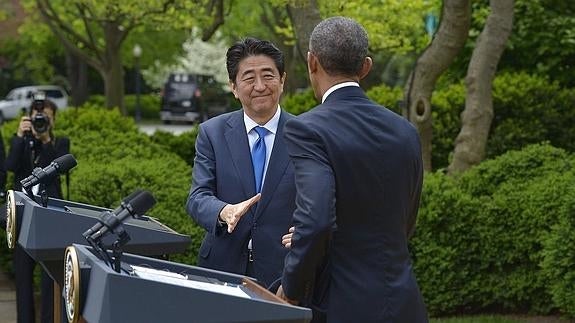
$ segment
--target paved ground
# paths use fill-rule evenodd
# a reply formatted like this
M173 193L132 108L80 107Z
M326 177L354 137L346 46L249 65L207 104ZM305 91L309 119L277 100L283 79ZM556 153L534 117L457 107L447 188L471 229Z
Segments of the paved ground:
M0 273L0 323L16 323L16 298L14 284L12 280L8 276L1 272Z
M141 131L147 134L151 135L157 130L161 130L173 133L174 135L178 135L186 131L190 131L193 127L193 125L185 124L172 124L168 125L160 124L139 124L138 126Z

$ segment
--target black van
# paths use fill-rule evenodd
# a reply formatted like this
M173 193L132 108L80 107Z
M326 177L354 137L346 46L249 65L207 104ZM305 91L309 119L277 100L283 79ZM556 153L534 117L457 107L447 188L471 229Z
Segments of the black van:
M174 73L169 75L161 94L161 102L160 119L167 124L173 121L182 121L190 123L203 121L211 117L231 110L231 102L230 98L233 99L233 95L224 91L221 86L213 77L208 75Z
M170 74L163 88L161 95L161 102L160 119L165 123L169 123L173 121L180 121L193 122L202 120L203 116L200 100L201 94L197 77L192 74Z

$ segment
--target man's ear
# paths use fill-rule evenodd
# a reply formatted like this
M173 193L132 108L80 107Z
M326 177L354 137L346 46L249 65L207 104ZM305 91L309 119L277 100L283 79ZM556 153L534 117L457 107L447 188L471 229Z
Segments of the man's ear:
M312 53L308 51L307 56L307 61L308 69L309 73L314 73L317 71L319 62L318 61L316 56Z
M371 69L373 65L373 61L372 60L369 56L365 58L359 75L358 75L360 80L367 76Z
M237 93L237 88L236 83L231 80L229 80L229 85L235 98L238 99L239 99L239 97Z

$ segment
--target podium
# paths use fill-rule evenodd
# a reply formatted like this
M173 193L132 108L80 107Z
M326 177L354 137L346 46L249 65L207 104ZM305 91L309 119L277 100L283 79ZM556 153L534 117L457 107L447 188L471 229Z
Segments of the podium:
M173 323L184 322L309 322L313 316L310 309L290 305L251 280L243 276L141 256L124 253L122 257L122 270L118 273L97 256L89 246L75 244L67 248L64 263L66 270L63 292L68 320L74 323L82 319L88 322L113 323L118 322L169 322Z
M8 191L7 198L7 235L9 248L17 243L35 260L40 263L54 281L61 286L63 282L63 264L65 248L75 243L83 244L87 243L82 233L98 222L101 213L110 209L53 198L49 199L47 207L43 207L23 192L15 191ZM149 217L144 216L137 219L131 218L124 222L124 227L132 239L123 249L127 252L150 256L159 256L184 252L191 241L189 236L180 234L159 222ZM114 241L114 237L110 235L103 238L104 245L111 245Z

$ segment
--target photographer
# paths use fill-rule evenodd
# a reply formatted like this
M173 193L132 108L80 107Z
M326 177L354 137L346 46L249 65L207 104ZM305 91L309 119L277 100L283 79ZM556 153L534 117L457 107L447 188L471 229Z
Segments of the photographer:
M30 175L35 167L45 168L55 159L69 153L71 143L67 137L55 137L53 133L55 118L57 107L54 103L41 97L36 97L32 104L28 115L22 117L16 134L11 138L9 151L5 164L8 171L15 172L13 190L22 190L20 181ZM34 289L33 276L35 262L18 244L14 250L13 260L16 280L17 307L18 323L35 322ZM53 322L53 281L42 268L41 291L41 322ZM62 198L62 192L59 176L52 181L46 184L45 189L48 197ZM39 193L36 185L32 190L35 194Z

